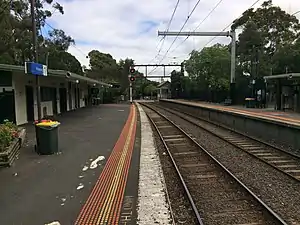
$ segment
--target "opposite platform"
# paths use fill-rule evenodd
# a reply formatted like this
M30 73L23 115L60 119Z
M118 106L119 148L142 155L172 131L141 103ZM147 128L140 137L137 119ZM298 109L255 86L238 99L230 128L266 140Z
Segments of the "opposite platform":
M182 103L188 104L193 106L197 106L205 108L218 110L226 112L228 112L250 117L268 120L272 122L280 123L284 125L288 125L298 127L300 128L300 114L296 113L289 112L277 111L270 109L265 109L249 108L238 106L223 106L219 104L210 103L193 101L186 100L180 99L176 100L170 99L164 99L163 101L177 102Z
M292 151L300 155L300 141L299 137L300 133L300 117L298 114L286 113L277 111L277 112L264 109L252 109L242 108L235 106L221 106L221 105L183 100L164 99L159 101L161 105L168 107L175 108L184 112L187 112L197 117L215 122L215 123L223 125L232 129L249 135L267 142L277 144Z

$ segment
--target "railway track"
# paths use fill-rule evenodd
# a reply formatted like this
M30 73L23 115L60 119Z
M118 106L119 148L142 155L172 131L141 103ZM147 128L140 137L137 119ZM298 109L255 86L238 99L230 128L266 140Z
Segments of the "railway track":
M158 105L154 106L167 111L175 115L220 138L260 160L285 174L294 179L300 182L300 156L291 153L270 144L234 130L232 129L198 117L189 113L180 111L180 108L173 109L162 107ZM197 123L189 118L190 117L197 119Z
M225 225L234 224L239 225L288 224L282 219L248 188L216 159L205 149L200 145L190 136L166 117L149 105L142 104L149 119L155 128L176 170L193 210L199 224L220 225Z

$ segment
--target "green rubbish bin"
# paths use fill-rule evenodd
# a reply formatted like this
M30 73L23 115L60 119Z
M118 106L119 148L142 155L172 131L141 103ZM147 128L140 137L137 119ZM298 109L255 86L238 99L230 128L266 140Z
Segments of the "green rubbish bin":
M38 154L45 155L50 155L58 152L58 130L60 123L55 121L42 121L42 122L35 124L36 136L36 150Z
M255 98L247 98L245 99L246 103L246 108L255 108L255 104L256 104Z

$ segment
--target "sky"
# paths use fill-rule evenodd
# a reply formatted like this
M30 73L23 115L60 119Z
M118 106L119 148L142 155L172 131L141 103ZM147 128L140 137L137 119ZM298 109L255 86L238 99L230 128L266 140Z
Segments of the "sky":
M162 36L158 36L158 31L165 31L167 27L176 4L177 0L152 0L148 1L126 0L56 0L64 7L65 15L55 13L48 23L53 27L59 29L63 29L66 33L74 38L76 43L76 47L70 47L69 52L75 56L85 66L89 67L89 61L86 57L91 50L96 49L102 52L111 54L116 60L128 58L134 59L136 64L153 64L157 63L172 64L179 63L188 58L190 52L195 49L200 50L205 46L209 46L218 42L225 44L230 43L230 38L226 37L217 37L213 41L206 45L213 37L190 37L184 42L185 37L179 37L171 48L170 47L175 38L171 36L167 37L161 42ZM223 0L208 18L207 15L221 0L201 0L190 17L182 31L193 31L198 28L196 31L203 31L219 32L237 18L255 2L255 0ZM179 31L198 0L180 0L178 7L171 24L169 31ZM284 10L290 13L294 13L300 10L300 0L273 0L273 4L279 6ZM163 75L163 70L158 68L151 75ZM264 0L261 0L254 6L259 7ZM166 70L167 73L176 68L171 67ZM145 72L143 68L139 68L139 72ZM300 12L297 16L300 20ZM152 68L148 68L149 73ZM207 17L205 21L202 20Z

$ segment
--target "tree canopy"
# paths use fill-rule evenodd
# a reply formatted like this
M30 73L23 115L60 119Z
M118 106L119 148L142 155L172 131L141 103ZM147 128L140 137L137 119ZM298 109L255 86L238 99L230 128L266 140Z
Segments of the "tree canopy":
M252 8L244 12L243 16L234 22L231 29L242 28L242 32L239 36L237 52L239 66L241 66L243 70L249 73L254 77L262 77L270 74L271 69L276 73L284 73L285 69L284 67L289 65L282 65L282 62L278 62L278 53L286 52L289 48L300 47L295 44L299 40L300 28L299 20L293 15L291 15L284 11L279 7L273 5L271 0L266 0L261 6L261 7L255 10Z
M116 93L123 93L127 91L129 86L128 73L130 66L134 64L134 60L128 58L117 61L108 53L104 53L96 49L89 52L87 56L90 62L89 69L81 64L73 55L68 52L69 48L75 44L75 40L61 29L55 29L47 23L47 19L51 18L56 13L64 14L64 9L62 5L52 0L36 0L36 17L38 36L37 38L38 42L37 51L38 49L38 63L47 64L50 69L54 69L65 70L106 82L119 84L120 88ZM19 65L24 65L24 61L33 61L32 26L29 0L13 0L15 1L0 0L0 29L1 33L0 38L0 63ZM139 87L137 93L143 95L153 89L153 83L149 81L142 82L138 81L136 85ZM52 29L46 34L42 32L44 26L48 26ZM145 87L151 84L148 88Z
M260 79L271 74L280 74L288 72L300 72L300 25L298 19L293 15L286 12L279 7L273 5L271 0L267 0L257 9L252 8L244 12L242 16L233 22L231 29L242 29L237 40L237 57L236 80L238 92L242 100L248 92L250 79ZM213 46L204 48L200 51L192 51L188 60L184 62L188 77L184 77L180 80L184 96L191 98L205 98L202 100L209 100L220 101L227 97L223 92L229 89L230 69L230 43L228 46L217 44Z

